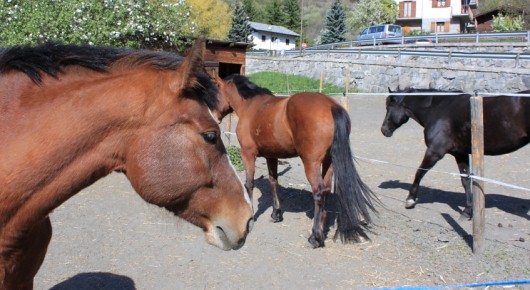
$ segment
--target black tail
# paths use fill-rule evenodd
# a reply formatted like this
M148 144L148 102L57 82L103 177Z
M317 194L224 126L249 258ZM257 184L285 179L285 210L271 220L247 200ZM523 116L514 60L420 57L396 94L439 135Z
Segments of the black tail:
M369 210L376 212L373 201L378 201L375 195L361 179L356 170L350 146L349 138L351 123L347 112L340 106L332 107L332 113L335 125L333 141L331 148L331 152L334 177L334 189L338 205L338 219L337 223L338 227L334 238L336 239L338 234L343 243L357 242L360 241L360 237L368 238L364 230L371 221Z

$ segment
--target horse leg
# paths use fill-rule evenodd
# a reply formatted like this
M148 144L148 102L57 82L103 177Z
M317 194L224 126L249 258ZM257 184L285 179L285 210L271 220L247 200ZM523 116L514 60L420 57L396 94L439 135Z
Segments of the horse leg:
M6 257L5 252L0 250L0 290L16 289L29 290L33 289L33 280L44 260L48 245L51 239L52 233L51 223L49 217L45 217L47 218L37 225L30 231L24 237L19 244L15 245L14 255ZM10 251L14 251L11 247Z
M460 173L466 176L462 176L461 177L461 181L465 191L466 197L466 205L462 214L465 218L471 219L473 214L472 209L472 193L470 183L470 179L467 177L469 173L469 154L462 154L460 155L454 155L459 169Z
M443 158L444 154L428 148L425 154L422 162L416 172L415 177L405 204L405 208L409 209L414 207L417 202L417 195L419 187L419 184L421 180L427 172L429 170L440 160Z
M252 151L248 150L244 150L242 147L241 151L241 155L245 170L246 179L245 182L245 187L248 193L250 201L253 208L253 194L254 182L255 166L256 154Z
M316 162L309 162L304 161L305 173L310 184L312 189L313 197L315 206L312 233L308 240L313 247L313 248L324 247L325 245L324 241L325 239L324 235L323 226L325 219L326 214L325 211L325 206L326 196L324 188L323 180L320 174L320 163Z
M269 181L270 181L273 200L273 210L271 216L273 222L281 222L283 219L283 214L280 203L277 191L277 187L278 183L277 180L278 176L277 172L278 166L278 159L274 158L267 158L267 164L269 176Z

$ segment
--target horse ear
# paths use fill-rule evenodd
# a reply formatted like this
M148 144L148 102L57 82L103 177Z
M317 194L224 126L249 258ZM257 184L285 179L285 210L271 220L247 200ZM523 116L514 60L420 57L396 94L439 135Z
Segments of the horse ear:
M188 52L188 54L186 57L179 70L182 74L182 80L175 80L175 85L174 87L177 91L185 88L194 87L197 80L198 75L202 72L204 72L204 56L206 39L203 37L199 37L201 38L197 38L194 44Z
M393 93L393 92L390 87L388 87L388 91L389 93Z

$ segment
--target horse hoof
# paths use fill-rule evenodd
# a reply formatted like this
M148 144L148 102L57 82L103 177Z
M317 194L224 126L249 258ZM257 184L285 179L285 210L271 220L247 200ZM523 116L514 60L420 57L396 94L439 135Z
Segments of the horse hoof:
M272 215L271 213L271 218L274 223L282 222L283 220L283 214L281 210L275 211L273 209Z
M315 250L315 248L324 247L324 243L323 241L319 241L314 235L311 235L308 240L308 241Z
M405 208L410 209L414 208L417 202L417 200L415 199L407 199L405 204Z
M466 207L462 213L462 217L467 218L469 220L471 220L473 215L472 208L468 208Z

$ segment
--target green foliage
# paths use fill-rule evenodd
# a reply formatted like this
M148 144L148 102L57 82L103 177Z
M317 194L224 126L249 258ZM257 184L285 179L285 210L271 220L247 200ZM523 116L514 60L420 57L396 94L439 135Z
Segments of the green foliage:
M430 35L430 32L424 31L418 29L415 29L402 33L406 36L415 36Z
M282 25L284 20L285 14L282 7L281 0L272 0L266 9L267 19L267 24L278 25Z
M325 29L321 35L321 43L324 44L338 42L342 42L346 41L345 33L346 33L345 13L340 0L335 0L331 6L327 14L326 19Z
M352 12L352 17L349 21L349 25L353 31L358 31L367 26L378 25L376 24L392 23L394 22L397 14L397 4L392 0L360 0Z
M257 7L254 4L254 0L243 0L243 6L242 4L245 13L248 17L250 21L256 21L256 17L258 13ZM238 6L240 5L235 5Z
M238 172L240 172L244 170L244 167L241 156L240 149L239 147L233 145L226 147L227 151L227 152L231 162L234 166Z
M513 17L506 15L505 17L502 13L497 16L498 17L493 16L492 27L493 31L498 32L507 32L520 31L524 30L524 21L522 17L520 16Z
M249 42L249 36L251 35L252 31L249 21L244 9L243 9L237 5L232 20L232 26L228 34L229 40L239 42Z
M311 78L303 76L282 74L278 72L260 72L249 75L248 76L250 80L259 86L267 88L276 94L291 94L304 91L305 92L318 92L320 87L320 80L311 79ZM324 82L322 92L328 94L339 94L345 92L345 88Z
M0 3L0 46L25 45L32 45L50 41L55 41L65 43L101 45L136 48L162 48L171 47L180 49L186 46L195 26L188 21L189 13L184 0L137 0L43 0L27 1L5 0Z
M284 10L284 19L283 26L293 31L298 32L300 31L301 15L300 5L300 1L298 0L284 0L283 4Z
M222 0L186 0L187 5L190 7L190 20L196 25L194 35L199 36L204 36L209 38L222 40L227 39L227 36L231 27L231 14L229 5Z

